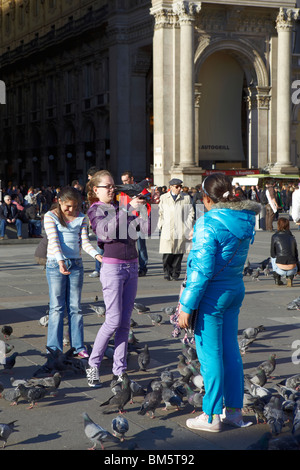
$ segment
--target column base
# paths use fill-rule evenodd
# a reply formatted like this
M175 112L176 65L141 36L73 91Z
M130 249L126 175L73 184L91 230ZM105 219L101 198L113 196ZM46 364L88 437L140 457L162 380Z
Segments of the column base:
M287 164L278 162L270 169L270 175L293 174L299 175L299 168L291 164Z
M183 185L190 187L194 187L197 185L202 183L203 178L202 176L205 171L205 170L200 167L192 166L175 166L170 168L170 179L173 178L178 178L182 180L183 181Z

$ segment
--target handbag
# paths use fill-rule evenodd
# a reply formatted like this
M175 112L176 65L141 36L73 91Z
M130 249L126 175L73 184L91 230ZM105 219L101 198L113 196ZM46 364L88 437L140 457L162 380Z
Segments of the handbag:
M181 285L178 302L174 314L170 316L170 322L174 327L172 334L173 337L176 338L180 336L181 332L181 328L179 325L179 316L181 309L180 299L183 291L186 286L187 278L187 272L185 278ZM194 343L194 332L197 321L198 314L199 308L194 309L190 315L190 321L189 328L185 328L185 335L182 341L184 343ZM241 244L242 240L239 240L239 243L235 251L232 256L222 268L216 273L214 275L211 280L215 279L217 275L221 273L231 262L236 254ZM192 334L192 338L193 339L189 340L188 333Z

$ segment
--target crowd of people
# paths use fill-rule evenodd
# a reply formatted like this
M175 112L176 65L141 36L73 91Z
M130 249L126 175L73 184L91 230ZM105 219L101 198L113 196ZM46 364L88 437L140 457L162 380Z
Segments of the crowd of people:
M276 183L270 182L262 189L252 185L248 190L237 183L233 186L230 178L222 173L214 173L204 179L202 185L195 188L184 187L182 180L173 177L169 182L169 187L154 187L150 183L134 196L126 190L136 184L133 174L129 171L122 173L120 185L109 171L93 168L88 171L88 182L85 188L76 181L64 188L20 188L8 185L0 209L1 227L1 239L7 223L16 224L18 239L21 235L19 220L26 216L29 224L33 220L43 220L47 240L46 253L46 272L50 297L47 346L52 349L63 350L63 321L66 310L68 316L70 341L76 355L88 359L87 382L90 387L101 387L101 362L110 339L114 336L115 350L112 369L112 383L122 383L127 369L126 362L130 321L138 286L138 277L147 276L148 260L146 241L155 228L151 223L152 204L158 204L157 228L160 234L159 251L162 255L164 280L179 280L183 255L188 253L186 278L180 301L179 327L189 328L191 314L196 310L195 343L205 387L202 415L187 420L187 427L219 433L222 421L238 427L249 426L242 418L243 398L243 368L238 343L238 317L245 293L243 272L250 244L254 242L256 218L265 205L267 230L273 231L273 220L277 217L277 229L272 236L270 250L275 284L282 285L281 277L286 276L290 287L294 276L299 270L297 243L290 230L289 221L291 215L296 223L300 223L300 186L284 185L280 188ZM106 311L105 320L98 332L90 356L84 346L83 319L80 306L83 281L82 249L95 259L95 270L100 279ZM41 236L41 225L32 224L31 237ZM97 247L91 245L88 234L90 229L96 235ZM197 206L203 204L203 217L197 217ZM29 215L29 211L34 207L39 218ZM280 211L289 213L286 217L278 217Z

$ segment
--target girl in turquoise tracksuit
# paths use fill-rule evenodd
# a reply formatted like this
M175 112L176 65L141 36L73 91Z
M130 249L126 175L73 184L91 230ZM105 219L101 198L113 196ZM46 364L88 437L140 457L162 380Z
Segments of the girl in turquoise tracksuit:
M243 270L250 244L254 239L255 215L260 212L260 204L249 200L241 200L233 195L231 179L220 173L209 175L202 183L203 201L207 211L204 216L198 219L194 228L192 249L188 257L186 286L180 298L181 308L179 323L180 327L187 328L189 321L189 315L197 308L198 313L195 331L195 338L197 353L201 366L201 371L204 380L205 394L203 401L203 413L196 418L187 420L187 426L191 428L216 432L221 431L221 420L239 427L251 424L242 422L242 413L244 388L243 367L238 344L238 315L244 296Z

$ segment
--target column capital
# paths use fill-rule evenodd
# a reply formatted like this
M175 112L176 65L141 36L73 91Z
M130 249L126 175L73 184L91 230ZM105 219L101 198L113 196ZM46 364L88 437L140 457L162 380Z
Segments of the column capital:
M154 16L155 22L155 29L166 28L173 28L176 24L177 22L176 15L171 8L165 8L161 7L163 8L151 8L150 10L150 14Z
M300 13L300 9L285 8L281 7L279 11L278 15L276 19L276 26L277 32L284 31L288 31L286 32L292 31L292 29L294 25L294 21L299 18Z
M174 13L178 16L180 24L181 23L190 23L194 20L194 16L201 11L201 6L202 6L201 2L179 1L178 2L174 4L173 9Z

